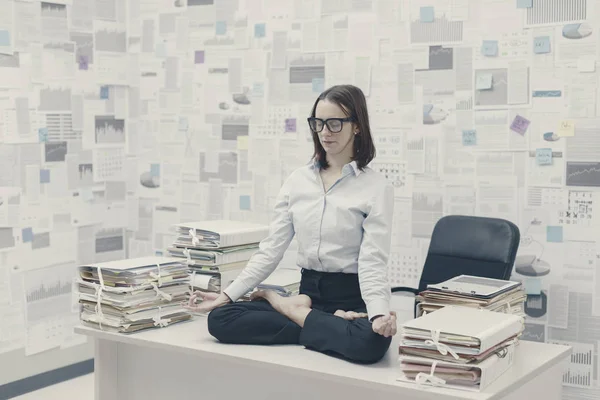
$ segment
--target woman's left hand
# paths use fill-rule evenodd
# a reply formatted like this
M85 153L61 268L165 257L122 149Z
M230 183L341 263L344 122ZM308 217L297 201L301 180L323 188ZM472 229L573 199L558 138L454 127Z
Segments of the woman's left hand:
M390 315L378 317L372 322L372 328L374 332L379 334L385 337L389 337L393 336L397 333L396 318L396 313L391 310Z

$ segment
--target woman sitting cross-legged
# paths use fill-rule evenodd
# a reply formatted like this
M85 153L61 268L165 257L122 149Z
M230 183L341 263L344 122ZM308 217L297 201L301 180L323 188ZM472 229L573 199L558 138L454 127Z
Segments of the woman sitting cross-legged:
M394 189L384 176L367 167L375 155L365 97L359 88L349 85L333 86L321 94L315 102L308 123L312 133L315 150L312 163L294 171L282 185L275 207L275 215L268 234L239 276L220 294L195 292L188 306L193 311L208 312L208 329L211 335L225 343L268 345L273 344L300 344L310 349L358 363L375 363L385 355L396 332L396 316L389 306L391 291L387 276L387 265L390 247L394 197ZM279 263L295 234L298 242L298 264L302 270L299 296L283 297L272 291L259 290L253 293L250 302L235 302L267 278Z

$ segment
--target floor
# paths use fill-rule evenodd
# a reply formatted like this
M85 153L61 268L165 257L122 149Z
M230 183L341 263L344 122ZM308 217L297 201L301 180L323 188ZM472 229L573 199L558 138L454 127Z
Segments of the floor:
M92 373L84 376L67 381L36 391L14 398L12 400L93 400L94 396L94 377ZM391 306L397 313L398 328L403 322L412 318L412 309L414 302L413 298L409 297L394 295L392 298Z
M81 377L77 378L54 385L13 398L13 400L94 400L94 377L92 373Z

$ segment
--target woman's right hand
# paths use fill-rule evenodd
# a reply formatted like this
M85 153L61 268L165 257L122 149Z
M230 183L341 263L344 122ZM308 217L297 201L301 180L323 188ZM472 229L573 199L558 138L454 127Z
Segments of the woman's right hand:
M195 291L191 296L187 304L184 304L184 308L190 311L200 313L206 313L211 311L214 309L231 302L228 296L223 293L219 294L218 293L210 292ZM196 303L196 300L200 298L202 300L200 303Z

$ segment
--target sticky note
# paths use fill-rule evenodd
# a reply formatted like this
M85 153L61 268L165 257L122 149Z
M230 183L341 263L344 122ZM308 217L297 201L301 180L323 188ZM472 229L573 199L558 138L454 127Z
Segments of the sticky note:
M542 280L539 278L526 278L524 281L524 285L526 293L526 294L531 295L539 295L541 294L542 286Z
M548 36L543 36L539 37L535 37L534 40L534 52L537 54L542 54L549 53L550 51L550 37Z
M50 181L50 170L46 169L41 169L40 172L40 183L49 183Z
M482 43L481 51L482 55L487 56L493 57L497 56L498 52L498 41L496 40L484 40Z
M427 7L421 7L420 10L420 21L429 23L434 22L435 18L435 14L434 7L430 6L425 6Z
M240 196L239 197L239 204L240 210L250 210L251 208L251 201L250 196L246 195L242 195Z
M180 116L178 122L178 129L181 131L187 131L189 127L189 122L188 117L184 116Z
M593 59L579 58L577 64L579 73L580 72L591 73L595 72L596 68L596 61Z
M479 90L488 90L492 88L492 83L493 79L491 73L481 73L477 75L476 80L476 89Z
M254 97L263 97L264 95L264 83L260 82L255 82L253 85L252 93Z
M563 242L563 227L561 226L547 226L547 242L554 243L559 243Z
M167 54L167 49L166 44L163 40L162 42L157 43L155 47L155 56L161 58L165 58Z
M91 202L94 198L93 192L91 188L81 188L80 191L80 195L83 201Z
M264 23L259 23L254 25L254 34L255 38L262 38L266 36L266 24Z
M109 97L109 87L107 86L102 86L100 89L100 99L108 99Z
M159 177L160 175L160 164L156 163L154 163L150 165L150 173L152 177Z
M510 127L511 130L518 133L522 135L524 135L530 123L530 121L523 117L519 115L517 115L513 121Z
M78 62L79 70L88 70L89 64L89 59L87 55L80 55L78 58Z
M463 146L472 146L477 144L477 141L476 130L463 130L462 133L462 142Z
M292 132L296 132L296 118L289 118L285 120L285 132L287 133Z
M227 31L227 26L226 21L216 21L215 27L216 31L216 35L225 35Z
M533 0L517 0L517 8L532 8L533 6Z
M562 137L570 137L575 136L575 122L572 120L564 120L559 123L559 127L557 132L557 136Z
M33 242L33 232L31 227L27 227L22 229L22 239L23 243Z
M10 46L11 42L10 36L10 32L6 30L0 30L0 46Z
M48 142L48 128L44 127L45 128L39 128L38 131L39 142L41 143Z
M195 52L194 59L194 63L197 64L203 64L205 61L205 52L202 50L198 50L196 51Z
M537 165L551 165L552 163L552 149L550 148L537 148L536 151L536 161Z
M237 139L237 149L240 150L248 150L248 146L249 138L248 136L238 136Z
M318 93L320 93L324 91L324 78L313 78L312 81L312 91Z

